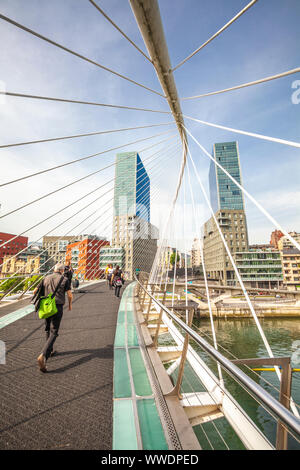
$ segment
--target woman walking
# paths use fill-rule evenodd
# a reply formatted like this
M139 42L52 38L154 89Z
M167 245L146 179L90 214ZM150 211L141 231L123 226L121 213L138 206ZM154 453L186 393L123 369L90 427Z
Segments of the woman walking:
M116 286L115 287L115 296L118 297L120 296L120 290L122 286L123 282L123 275L122 271L119 266L117 266L113 273L111 281L112 285Z

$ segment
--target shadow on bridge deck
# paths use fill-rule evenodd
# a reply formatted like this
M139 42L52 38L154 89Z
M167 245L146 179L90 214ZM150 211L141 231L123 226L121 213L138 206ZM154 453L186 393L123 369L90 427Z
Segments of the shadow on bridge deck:
M105 283L100 283L84 288L84 292L74 293L73 310L69 312L66 305L59 335L55 344L58 354L49 359L47 365L48 373L44 374L39 371L36 360L45 340L44 322L32 313L10 324L0 330L0 339L6 343L6 364L0 366L0 390L1 404L0 449L112 449L113 353L113 348L119 303L120 299L116 298L113 291L109 291Z

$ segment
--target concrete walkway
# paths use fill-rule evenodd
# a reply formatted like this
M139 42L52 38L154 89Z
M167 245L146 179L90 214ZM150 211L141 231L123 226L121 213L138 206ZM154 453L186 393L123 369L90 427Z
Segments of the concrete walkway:
M114 291L109 291L105 283L99 283L84 288L84 293L74 293L73 310L69 312L66 305L58 339L55 344L58 354L50 359L47 364L48 371L45 375L39 371L36 360L44 343L44 322L32 313L8 325L0 330L0 339L5 342L7 353L5 366L0 364L0 395L1 409L0 432L0 449L112 449L113 356L113 348L119 304L120 300L114 296Z

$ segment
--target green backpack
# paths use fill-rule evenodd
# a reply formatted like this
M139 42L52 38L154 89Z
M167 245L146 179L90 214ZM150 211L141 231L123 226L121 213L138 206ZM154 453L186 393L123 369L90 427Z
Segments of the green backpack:
M57 308L55 300L55 296L64 278L64 276L62 276L53 294L49 294L49 295L45 297L41 297L40 301L39 306L38 314L40 319L45 319L57 313Z

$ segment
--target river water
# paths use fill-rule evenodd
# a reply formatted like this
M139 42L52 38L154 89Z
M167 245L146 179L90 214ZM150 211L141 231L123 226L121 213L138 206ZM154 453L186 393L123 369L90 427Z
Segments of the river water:
M219 319L214 321L219 351L229 359L241 358L269 357L253 319ZM300 319L290 318L259 319L259 320L275 357L292 356L292 367L300 369ZM273 418L230 377L225 372L223 376L226 388L241 405L255 423L275 446L276 438L276 424ZM226 449L235 450L244 448L242 443L224 418L220 418L211 423L206 423L194 428L203 449ZM279 383L276 373L264 371L254 373L242 365L241 369L277 399L279 397ZM211 327L209 318L193 321L193 328L198 329L201 335L212 344L211 335ZM185 378L183 382L183 391L187 392L196 390L196 379L192 370L187 365L185 369ZM294 372L292 380L292 396L295 403L300 405L300 372ZM193 347L217 375L216 363L193 342ZM294 439L289 437L288 450L300 450L300 444Z

